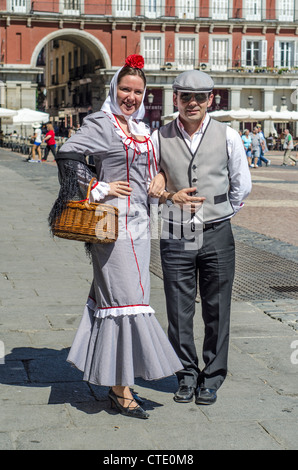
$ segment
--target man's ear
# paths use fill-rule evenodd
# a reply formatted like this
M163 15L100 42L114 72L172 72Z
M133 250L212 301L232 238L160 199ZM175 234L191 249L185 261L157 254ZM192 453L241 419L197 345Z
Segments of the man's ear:
M208 102L208 107L210 107L213 101L214 96L212 93L209 95Z
M177 93L174 92L173 95L173 102L174 106L178 107L177 106Z

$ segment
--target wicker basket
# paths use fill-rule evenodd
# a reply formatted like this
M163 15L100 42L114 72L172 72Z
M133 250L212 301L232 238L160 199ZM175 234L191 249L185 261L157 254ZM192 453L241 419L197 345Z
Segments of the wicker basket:
M118 209L111 205L96 203L90 203L89 198L92 184L95 179L94 177L90 183L88 188L86 201L69 201L66 207L59 218L52 224L52 233L57 237L86 242L93 243L110 243L115 242L118 236Z

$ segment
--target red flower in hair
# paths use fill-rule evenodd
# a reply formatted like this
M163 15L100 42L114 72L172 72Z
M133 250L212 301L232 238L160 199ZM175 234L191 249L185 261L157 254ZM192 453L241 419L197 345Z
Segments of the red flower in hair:
M134 54L129 56L128 56L125 61L125 67L129 67L141 69L144 67L144 60L143 56Z

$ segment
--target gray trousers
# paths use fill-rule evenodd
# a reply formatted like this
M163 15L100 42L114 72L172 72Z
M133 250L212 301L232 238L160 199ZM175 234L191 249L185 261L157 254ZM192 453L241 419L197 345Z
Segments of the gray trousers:
M227 220L206 229L203 233L203 243L201 248L194 250L185 249L185 239L161 239L160 244L168 320L168 337L175 351L184 366L184 370L177 373L179 385L187 385L195 387L199 385L218 390L227 375L231 297L235 268L235 251L234 240L230 222ZM203 344L203 355L204 367L200 370L194 340L193 321L195 310L195 300L197 293L197 281L199 285L203 319L205 328Z

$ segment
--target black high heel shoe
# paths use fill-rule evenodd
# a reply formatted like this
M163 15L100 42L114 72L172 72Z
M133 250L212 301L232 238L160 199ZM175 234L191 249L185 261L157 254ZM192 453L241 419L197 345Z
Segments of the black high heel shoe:
M138 418L143 419L147 419L149 418L149 414L143 410L140 406L134 407L133 408L129 406L131 403L135 401L134 397L129 401L129 405L127 407L124 407L119 403L118 398L123 399L125 398L117 395L116 395L112 389L110 389L108 394L112 408L116 407L118 411L122 414L126 416Z
M135 389L130 388L130 391L132 395L134 400L140 405L143 406L145 402L145 400L144 400L140 397L139 396L137 392L135 391L133 390ZM110 391L113 389L110 387L109 391Z

